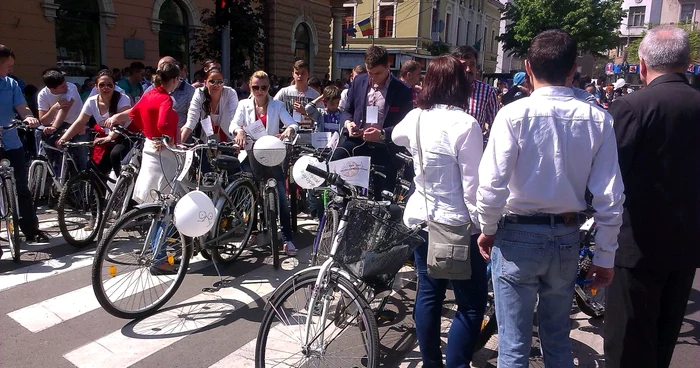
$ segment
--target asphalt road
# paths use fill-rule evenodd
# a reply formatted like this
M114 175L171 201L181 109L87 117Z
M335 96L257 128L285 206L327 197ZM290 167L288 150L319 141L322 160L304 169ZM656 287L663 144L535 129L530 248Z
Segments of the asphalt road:
M294 241L300 249L297 259L284 258L281 270L273 270L267 249L252 250L232 266L222 270L224 283L210 263L200 258L193 259L187 277L173 298L153 316L135 321L119 319L107 314L97 303L91 286L90 275L94 246L79 250L65 244L59 234L47 245L24 247L23 262L17 265L8 260L10 254L2 241L5 252L0 266L0 368L42 367L184 367L253 367L255 341L266 300L275 287L292 274L306 267L315 230L314 222L300 220L300 232ZM382 367L421 367L411 313L415 291L415 278L411 269L405 269L397 279L394 293L388 301L386 317L380 323ZM601 321L591 319L574 309L572 313L572 337L577 367L605 367L602 351ZM696 366L700 356L700 276L697 275L672 366L680 368ZM498 339L496 335L474 358L473 367L495 367ZM534 332L531 367L544 367ZM443 345L449 328L452 310L448 304L443 317ZM50 226L52 214L41 216L46 226Z

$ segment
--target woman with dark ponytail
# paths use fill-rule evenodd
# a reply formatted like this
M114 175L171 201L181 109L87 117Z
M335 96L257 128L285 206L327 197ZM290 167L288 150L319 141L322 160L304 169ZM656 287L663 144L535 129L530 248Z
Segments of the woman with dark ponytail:
M198 125L202 126L201 138L206 139L211 135L206 132L209 129L202 127L205 125L209 125L214 134L210 136L218 141L232 141L234 137L231 135L229 127L235 113L238 103L238 99L236 91L232 88L224 85L224 80L220 69L214 68L210 68L206 73L204 80L205 86L198 88L195 92L190 104L186 123L182 129L181 136L181 141L186 141Z
M129 114L133 124L141 130L146 138L140 172L135 185L134 198L139 203L150 202L156 200L153 196L153 190L166 194L170 192L170 185L175 177L177 169L177 162L173 153L163 147L159 138L167 135L170 139L169 143L174 145L179 142L180 133L178 127L178 115L173 109L173 100L170 95L181 83L179 67L172 63L163 63L159 67L154 78L154 90L143 95L139 103L134 106Z

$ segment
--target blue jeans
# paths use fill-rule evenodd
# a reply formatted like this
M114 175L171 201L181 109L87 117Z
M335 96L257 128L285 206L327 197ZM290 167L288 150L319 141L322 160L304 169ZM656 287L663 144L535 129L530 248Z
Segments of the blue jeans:
M532 225L501 223L496 234L496 239L492 254L492 272L499 340L498 366L511 368L528 367L533 331L533 315L539 294L539 301L537 312L542 353L546 367L573 368L573 358L571 350L570 331L570 317L574 287L578 264L580 235L578 225Z
M449 331L446 355L446 364L447 368L460 367L469 368L477 337L480 331L486 304L487 294L487 288L486 263L479 252L476 241L478 236L473 234L470 252L472 271L472 278L468 280L458 280L436 279L427 274L427 243L420 246L415 252L415 265L417 269L419 285L415 304L415 320L417 336L424 368L443 367L441 347L441 324L442 306L448 285L451 284L458 308ZM427 238L425 231L422 237Z

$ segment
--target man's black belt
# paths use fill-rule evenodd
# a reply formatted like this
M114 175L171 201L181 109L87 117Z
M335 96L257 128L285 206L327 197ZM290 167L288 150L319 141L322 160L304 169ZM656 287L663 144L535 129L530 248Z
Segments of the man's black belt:
M563 214L540 214L528 216L524 215L508 214L503 216L504 223L534 225L551 225L562 224L570 226L583 224L587 219L585 215L580 213L565 213Z

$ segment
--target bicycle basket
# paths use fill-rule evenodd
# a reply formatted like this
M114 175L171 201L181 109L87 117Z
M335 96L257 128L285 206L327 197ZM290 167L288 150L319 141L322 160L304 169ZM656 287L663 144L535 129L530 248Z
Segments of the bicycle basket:
M345 266L359 278L366 279L374 276L386 274L393 275L397 273L416 248L425 242L423 238L403 224L401 218L389 219L382 215L386 213L382 207L375 202L363 201L353 201L348 204L347 219L347 224L341 235L334 259Z

